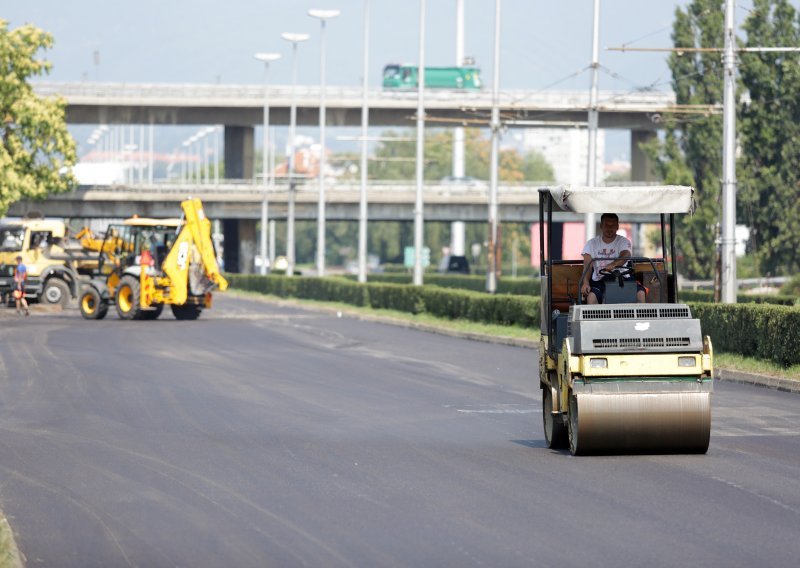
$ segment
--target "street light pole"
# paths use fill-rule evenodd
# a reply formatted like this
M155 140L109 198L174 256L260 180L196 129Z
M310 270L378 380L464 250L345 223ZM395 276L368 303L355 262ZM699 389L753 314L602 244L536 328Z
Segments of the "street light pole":
M265 276L268 272L269 258L267 245L268 225L269 215L268 217L269 161L269 112L270 108L268 87L269 83L269 68L270 62L278 60L281 56L277 53L255 53L255 59L264 63L264 87L263 118L262 181L263 187L262 196L260 242L260 255L261 259L260 274Z
M588 119L588 143L587 166L587 185L591 187L596 186L597 142L598 118L598 83L599 61L599 22L600 0L594 0L592 57L590 97ZM585 241L595 236L596 228L596 222L595 213L586 213L584 217L585 233Z
M738 288L736 270L735 240L736 200L736 165L735 161L736 139L736 116L735 99L736 77L735 46L735 1L726 0L725 13L724 53L723 144L722 216L721 255L721 303L736 303Z
M423 225L424 220L423 215L424 161L424 128L425 114L424 107L425 65L424 57L425 45L425 18L426 4L425 0L420 0L419 31L418 94L417 119L416 177L416 194L414 214L414 241L415 259L413 275L413 284L419 286L423 284L423 262L422 255L424 234Z
M296 110L297 49L298 43L305 41L311 37L307 34L297 33L282 33L281 38L292 43L292 81L288 151L288 170L289 182L287 212L287 263L286 276L294 276L295 258L295 181L294 177L295 169L295 144Z
M322 10L313 9L308 12L311 17L319 18L321 24L320 39L320 103L319 118L320 140L319 175L319 184L316 263L318 276L325 276L325 255L326 251L325 240L326 219L325 206L325 179L326 145L325 131L326 115L325 95L326 81L325 33L327 20L336 17L340 14L340 10Z
M495 293L497 285L496 278L499 262L497 256L498 220L498 174L500 122L499 117L500 49L500 32L501 0L495 0L495 17L492 100L491 119L491 141L490 186L489 221L490 240L488 251L488 267L486 288L489 293Z
M367 203L367 191L368 169L367 149L368 121L368 71L369 49L369 0L364 0L363 43L362 88L361 133L361 157L359 213L358 260L358 282L363 283L367 282L367 216L368 212Z

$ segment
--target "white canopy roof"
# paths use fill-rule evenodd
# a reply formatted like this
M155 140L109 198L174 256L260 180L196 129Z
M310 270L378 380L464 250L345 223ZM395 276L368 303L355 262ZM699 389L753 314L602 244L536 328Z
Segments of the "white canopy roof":
M695 209L694 188L687 186L665 186L642 186L594 187L562 186L549 189L552 198L561 210L579 213L589 213L650 214L693 213Z

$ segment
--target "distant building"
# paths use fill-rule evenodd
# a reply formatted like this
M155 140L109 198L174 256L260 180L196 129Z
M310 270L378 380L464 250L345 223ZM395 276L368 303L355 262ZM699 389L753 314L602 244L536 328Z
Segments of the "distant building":
M587 184L588 130L584 128L534 128L524 130L522 142L525 151L535 151L542 155L553 168L556 183L582 185ZM597 130L597 180L599 184L604 178L605 134L603 130Z

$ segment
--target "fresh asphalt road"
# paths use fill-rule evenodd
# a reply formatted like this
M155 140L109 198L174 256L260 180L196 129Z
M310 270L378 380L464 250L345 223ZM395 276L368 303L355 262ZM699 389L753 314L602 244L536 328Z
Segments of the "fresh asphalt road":
M477 342L323 313L223 296L198 322L177 322L167 313L155 322L86 321L74 310L0 319L0 502L29 566L81 567L92 566L360 566L795 566L800 552L800 395L729 383L715 385L711 447L707 455L666 455L575 457L543 447L535 350Z

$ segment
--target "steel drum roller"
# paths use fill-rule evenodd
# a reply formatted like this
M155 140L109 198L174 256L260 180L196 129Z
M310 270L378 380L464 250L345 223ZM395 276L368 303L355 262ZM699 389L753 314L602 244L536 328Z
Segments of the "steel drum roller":
M710 392L671 392L639 393L595 393L577 394L571 397L569 413L570 445L575 444L575 453L594 453L612 451L646 452L651 451L674 451L706 453L709 443L711 422Z

